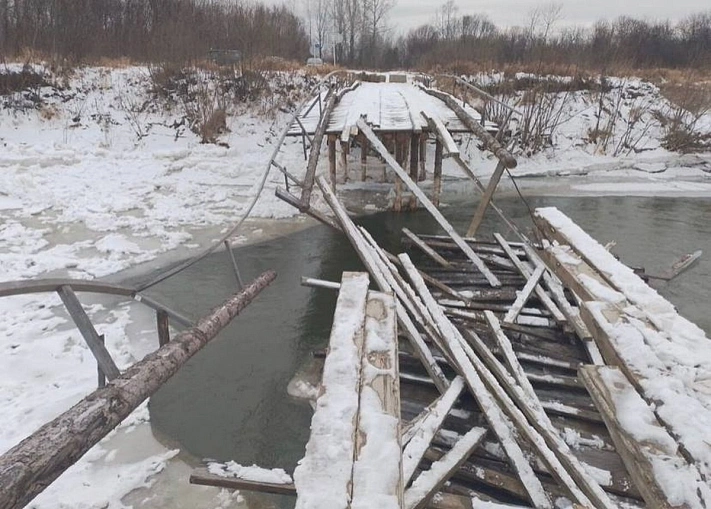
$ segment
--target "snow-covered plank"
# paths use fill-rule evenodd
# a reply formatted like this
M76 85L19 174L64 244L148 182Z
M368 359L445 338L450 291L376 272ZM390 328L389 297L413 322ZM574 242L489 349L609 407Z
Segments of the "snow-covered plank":
M395 302L392 295L378 292L370 292L366 306L365 339L362 360L360 398L356 447L356 458L353 470L351 509L368 509L376 507L384 509L398 509L402 508L403 484L401 463L400 428L400 401L398 371L398 352Z
M452 382L448 390L430 406L426 409L424 418L418 423L411 439L403 452L403 479L406 485L411 478L435 435L459 397L465 385L463 377L456 377Z
M430 129L434 132L441 143L444 149L446 157L458 156L460 153L459 148L444 123L440 118L429 116L425 111L421 111L421 115L426 121Z
M607 363L618 366L647 402L653 405L655 414L683 448L685 455L692 459L703 476L711 480L711 444L708 439L708 424L711 420L711 343L700 329L678 315L672 305L650 288L645 290L641 285L646 285L628 268L618 262L599 244L557 211L546 209L544 222L539 208L538 216L546 234L551 234L551 228L566 232L566 236L575 241L578 250L566 245L553 244L546 249L544 258L557 275L584 301L581 307L581 315ZM587 259L595 259L607 276L603 275L580 255L578 249L585 250ZM637 300L637 305L624 294L617 290L623 286ZM611 286L609 281L616 281L619 286Z
M207 468L199 468L194 470L190 477L190 484L218 487L239 490L284 495L296 495L296 490L291 477L283 469L267 469L256 466L243 466L233 462L223 463L210 463Z
M439 460L433 463L429 469L416 478L411 487L405 492L404 505L405 509L421 509L427 506L430 499L436 492L454 473L467 459L473 451L482 441L487 431L482 428L472 428Z
M680 454L678 444L658 421L649 405L643 400L621 371L613 367L587 366L580 369L580 375L602 416L618 451L648 507L662 509L677 507L700 509L711 505L711 488L701 477L694 465L690 465Z
M295 469L294 480L298 495L296 509L346 509L351 499L353 465L355 456L355 442L359 397L363 335L369 279L367 274L347 272L343 276L329 342L329 351L324 364L322 387L311 425L311 432L304 457Z
M501 284L497 277L489 270L482 260L454 229L437 208L432 203L408 174L397 162L374 133L368 124L362 118L358 122L359 129L366 135L373 147L385 160L427 210L460 248L474 265L486 278L492 287L500 287Z

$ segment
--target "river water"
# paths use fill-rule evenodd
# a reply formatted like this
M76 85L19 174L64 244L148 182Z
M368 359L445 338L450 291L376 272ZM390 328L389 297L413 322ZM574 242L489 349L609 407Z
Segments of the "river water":
M159 436L176 443L191 456L285 468L290 473L304 453L312 410L286 394L287 383L310 358L310 352L327 344L336 295L333 291L300 287L301 275L338 281L343 270L363 270L345 237L324 226L317 226L268 242L234 250L245 282L271 267L278 272L278 279L219 336L194 358L150 400L152 430ZM648 273L661 274L680 256L702 248L705 254L698 263L671 283L658 286L661 293L678 307L679 311L711 335L709 299L711 292L711 199L698 198L564 197L530 197L530 207L557 206L601 243L616 241L615 253L628 265L645 267ZM153 289L150 294L188 316L197 317L237 290L228 255L222 251ZM384 247L399 253L400 229L406 226L418 233L441 233L426 211L405 214L381 213L359 219ZM498 204L526 231L532 227L528 210L519 199L498 199ZM465 231L475 206L454 204L442 210L459 231ZM491 211L482 227L482 235L495 230L513 240L513 236Z

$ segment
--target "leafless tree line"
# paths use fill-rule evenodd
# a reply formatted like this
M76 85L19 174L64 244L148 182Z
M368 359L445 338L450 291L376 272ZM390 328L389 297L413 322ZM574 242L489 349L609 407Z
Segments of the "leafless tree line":
M449 0L440 8L434 21L412 30L395 44L400 50L398 63L405 67L430 67L447 62L460 61L476 61L491 64L561 64L603 69L613 66L640 68L711 68L711 11L695 14L677 23L666 21L653 21L624 17L611 21L600 21L591 28L574 27L558 28L563 13L560 4L547 4L531 12L527 26L504 29L497 27L486 16L478 14L460 14L454 0Z
M103 57L114 58L128 58L139 61L170 61L183 62L205 58L209 49L237 49L248 59L257 56L277 56L289 59L303 59L308 53L308 36L302 20L286 7L270 7L246 1L228 2L216 0L0 0L0 55L7 58L16 57L28 50L39 52L50 58L66 59L76 62L96 60Z

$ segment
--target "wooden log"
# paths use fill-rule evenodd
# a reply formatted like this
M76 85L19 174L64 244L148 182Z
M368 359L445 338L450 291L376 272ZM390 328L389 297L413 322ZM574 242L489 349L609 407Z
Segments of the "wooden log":
M341 141L341 166L344 176L344 182L348 182L350 180L348 160L348 155L349 151L350 143L349 141Z
M336 159L337 161L336 152L336 142L337 138L336 135L330 134L328 137L328 148L329 168L329 172L331 185L335 190L337 183L337 168Z
M167 345L152 353L126 370L103 388L98 389L58 417L44 426L0 457L0 509L20 509L26 505L130 414L137 406L154 393L194 355L212 339L268 285L276 278L276 272L268 271L261 275L243 290L213 310L198 322L195 327L179 334Z
M400 433L400 399L398 367L397 322L395 300L392 295L378 292L370 292L367 300L361 375L358 423L356 435L356 457L352 473L352 498L349 508L354 509L370 509L375 506L398 508L402 507L403 491L402 464Z
M503 162L499 161L490 179L486 189L481 199L471 223L467 231L467 236L471 238L475 236L484 218L485 213L488 208L495 191L506 168L505 164Z
M100 337L71 287L66 285L59 288L58 293L68 312L82 335L95 359L101 371L106 377L110 381L119 376L120 372Z
M711 504L711 487L704 482L695 466L680 455L678 444L658 421L653 411L621 372L617 368L585 366L581 368L579 373L599 409L619 454L648 507L656 509L707 507ZM679 484L683 484L683 496L679 491ZM670 483L670 476L676 479Z
M302 207L309 208L312 189L315 181L315 176L320 154L322 142L328 125L331 113L337 102L337 97L329 90L325 108L322 113L320 122L313 137L313 142L310 149L309 158L303 184L302 194L300 199Z
M430 247L415 234L408 229L403 227L402 231L405 236L409 239L421 250L436 262L446 268L451 268L452 266L449 262L440 255Z
M367 162L368 150L369 150L367 137L361 133L359 137L361 149L361 179L364 183L367 178Z
M422 133L424 134L420 137L420 148L419 146L420 154L419 160L420 162L420 168L419 181L425 181L427 178L426 164L427 158L427 143L428 137L426 133Z
M440 201L442 182L443 147L442 142L438 139L436 140L433 177L433 203L435 207L439 207Z
M464 388L464 380L460 377L455 377L447 391L424 411L425 416L419 421L416 427L412 432L412 436L403 452L403 480L405 484L409 483L432 440L456 402Z
M436 90L423 88L425 92L443 101L457 116L483 143L485 147L493 153L508 168L514 169L517 165L517 162L513 155L507 150L490 134L450 95Z
M449 451L438 461L433 463L430 469L422 473L405 493L404 508L409 509L424 509L432 497L467 459L472 452L481 442L486 434L486 430L482 428L473 428L458 441L454 447Z
M413 133L410 138L410 165L409 167L411 179L416 182L419 180L419 139L422 133ZM411 196L409 206L410 210L416 210L418 207L417 199L413 196Z
M500 283L496 277L483 262L464 241L434 205L429 201L425 195L419 188L417 184L410 179L408 175L396 161L391 156L366 122L361 118L358 122L359 129L368 137L374 148L380 154L420 201L440 225L450 236L472 262L476 268L481 271L493 287L500 287Z
M293 478L298 494L296 509L338 508L347 509L352 496L352 478L355 453L355 445L361 371L361 361L363 346L363 329L369 281L367 274L346 272L343 276L329 342L329 353L324 364L322 388L311 424L311 432L304 457L295 470ZM329 490L322 490L325 485L329 486Z
M229 477L210 473L207 468L197 468L191 474L189 480L190 484L223 488L236 490L256 492L280 495L296 496L296 489L293 483L278 484L261 481L255 481L241 478L234 476Z

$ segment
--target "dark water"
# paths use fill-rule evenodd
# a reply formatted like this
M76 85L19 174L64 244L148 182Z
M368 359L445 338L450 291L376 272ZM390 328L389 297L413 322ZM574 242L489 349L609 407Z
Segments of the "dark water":
M360 263L344 236L320 225L268 243L245 247L235 251L245 282L270 267L278 271L278 279L254 303L150 400L151 422L156 431L177 441L183 449L197 457L292 469L303 455L312 409L291 399L286 393L287 384L298 368L308 359L311 351L327 343L336 296L334 292L300 287L301 275L338 281L343 270L360 270ZM617 241L614 251L629 265L645 267L649 273L663 273L678 256L703 248L705 255L693 268L660 289L679 309L681 313L711 334L711 311L708 304L711 293L711 199L591 197L545 197L529 199L532 207L556 205L600 242ZM237 289L225 252L212 256L152 291L154 296L187 315L196 317L222 301ZM383 213L360 220L384 247L397 252L402 226L423 233L441 233L427 212L404 214ZM531 228L527 209L520 201L499 199L499 203L524 231ZM452 206L443 210L459 231L465 231L473 212L473 206ZM490 214L481 232L498 231L509 239L514 236Z

